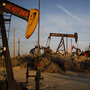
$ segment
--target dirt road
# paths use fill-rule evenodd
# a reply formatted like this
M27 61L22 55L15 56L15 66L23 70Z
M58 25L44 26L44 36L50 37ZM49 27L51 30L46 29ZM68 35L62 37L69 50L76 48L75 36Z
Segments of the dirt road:
M44 80L41 80L42 84L42 86L40 88L44 90L90 90L90 75L86 74L75 73L71 72L66 72L65 74L53 73L41 73L44 78ZM26 74L26 69L21 69L20 67L16 67L14 68L13 68L15 80L17 80L17 82L25 82L26 80L25 74L26 76L25 72ZM31 78L29 78L29 83L26 85L28 89L33 90L35 89L35 83L34 78L29 77ZM35 75L36 73L36 71L30 71L29 75L30 74L31 75ZM3 79L1 74L0 76L0 80L1 80Z

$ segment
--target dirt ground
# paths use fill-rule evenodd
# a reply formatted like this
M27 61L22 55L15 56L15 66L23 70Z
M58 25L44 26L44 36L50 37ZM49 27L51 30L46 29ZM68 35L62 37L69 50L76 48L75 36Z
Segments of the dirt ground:
M44 77L44 80L39 81L42 83L42 87L41 85L40 89L45 90L90 90L90 74L83 74L71 72L67 71L67 72L62 74L58 73L46 73L44 72L40 74ZM14 77L17 82L26 82L26 70L25 68L23 69L19 67L15 67L14 69L13 67ZM32 77L29 77L29 82L30 83L26 84L26 87L30 90L35 90L35 81L34 79L36 78ZM3 76L2 75L3 68L0 68L0 80L4 80ZM29 73L29 75L35 75L36 73L36 71L34 71L30 70Z

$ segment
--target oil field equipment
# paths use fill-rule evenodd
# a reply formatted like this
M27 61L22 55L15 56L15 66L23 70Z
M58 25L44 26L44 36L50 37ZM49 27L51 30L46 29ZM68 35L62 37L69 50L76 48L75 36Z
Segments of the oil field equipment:
M88 48L84 53L85 56L90 57L90 44L89 42L89 47Z
M78 34L77 33L71 34L67 34L55 33L50 33L48 39L47 40L46 47L49 47L50 42L51 38L51 36L54 37L61 37L61 38L60 42L56 51L56 54L58 52L60 47L63 46L65 52L65 48L64 37L75 38L75 42L77 43L78 39Z
M72 50L75 49L76 50L75 54L78 56L79 56L83 55L84 57L84 53L83 51L82 53L80 48L76 48L73 44L72 49Z
M22 90L21 86L19 87L14 79L12 67L11 62L9 50L8 43L7 35L6 34L5 21L11 21L11 16L10 19L5 19L4 16L3 12L10 13L8 14L14 15L18 17L27 21L28 23L27 22L27 27L25 37L28 39L33 33L37 25L39 18L39 10L35 9L28 10L22 7L11 2L7 0L0 0L0 30L1 34L0 36L2 40L2 44L3 46L4 47L0 48L2 50L3 48L3 53L5 60L5 64L7 76L7 80L8 90ZM40 77L41 75L39 71L38 71L35 76L36 86L36 90L39 90L39 83ZM29 76L28 73L27 76ZM0 54L2 54L1 52ZM9 31L10 33L10 30Z

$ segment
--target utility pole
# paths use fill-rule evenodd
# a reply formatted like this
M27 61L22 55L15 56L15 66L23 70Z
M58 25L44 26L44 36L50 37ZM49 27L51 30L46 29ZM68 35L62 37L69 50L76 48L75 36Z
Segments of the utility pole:
M66 37L66 52L68 52L68 37Z
M37 45L37 40L36 42L36 47Z
M37 70L35 79L36 83L35 82L36 85L35 90L40 90L40 82L39 84L41 73L39 69L40 61L39 62L40 50L40 0L39 1L39 14L38 27L38 56L36 62L37 60L36 66L37 64Z
M71 40L71 55L72 53L72 38Z
M18 56L20 56L20 38L18 38Z
M40 46L39 48L40 44L40 0L39 1L39 14L38 27L38 57L40 53Z
M15 57L15 26L14 28L14 35L13 46L13 57Z

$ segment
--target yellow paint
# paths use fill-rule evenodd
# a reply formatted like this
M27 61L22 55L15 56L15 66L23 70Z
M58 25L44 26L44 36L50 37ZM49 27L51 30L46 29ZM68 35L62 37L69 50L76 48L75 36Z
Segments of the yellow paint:
M28 39L33 33L37 25L37 23L39 19L39 11L36 9L31 9L30 12L29 19L28 20L26 32L25 37Z

